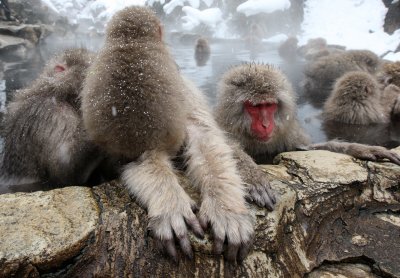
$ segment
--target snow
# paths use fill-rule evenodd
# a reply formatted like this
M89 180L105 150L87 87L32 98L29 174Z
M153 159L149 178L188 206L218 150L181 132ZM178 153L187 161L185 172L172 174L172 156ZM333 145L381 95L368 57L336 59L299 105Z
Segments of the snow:
M197 9L193 8L189 6L186 6L182 8L182 10L186 15L182 17L183 23L182 22L182 27L186 30L191 30L202 23L214 29L215 29L218 23L222 21L222 11L218 8L212 8L201 11Z
M290 1L288 0L271 0L267 1L263 0L248 0L247 2L243 3L236 8L237 12L243 13L247 16L255 15L261 13L271 13L276 11L283 10L282 11L287 9L290 8Z
M309 38L322 37L326 39L329 44L335 44L344 45L349 49L368 49L380 55L390 50L394 50L398 46L400 39L399 31L392 35L385 33L383 29L384 20L387 10L381 0L309 0L305 2L304 19L302 26L302 33L299 39L300 44L305 44Z
M336 44L343 45L350 49L368 49L380 55L385 54L396 49L400 41L400 29L391 35L384 32L383 28L384 20L387 10L381 0L305 0L304 20L301 27L302 31L298 36L300 45L305 44L309 38L324 37L329 44ZM89 31L92 25L102 29L114 13L127 6L134 5L151 5L156 2L160 3L167 14L180 7L185 15L181 17L182 29L191 31L201 24L208 26L214 30L214 36L222 38L232 38L228 32L227 23L231 15L224 15L223 11L215 7L220 2L212 0L173 0L168 3L164 0L52 0L41 0L51 9L67 17L73 23L78 23L86 22L86 27ZM290 0L249 0L237 6L236 11L248 16L262 13L267 14L279 10L284 10L290 8ZM266 40L273 42L279 42L284 38L281 34ZM399 54L388 53L385 58L399 60ZM206 5L207 9L200 9L202 3ZM399 1L394 0L393 4ZM226 3L227 0L221 2Z

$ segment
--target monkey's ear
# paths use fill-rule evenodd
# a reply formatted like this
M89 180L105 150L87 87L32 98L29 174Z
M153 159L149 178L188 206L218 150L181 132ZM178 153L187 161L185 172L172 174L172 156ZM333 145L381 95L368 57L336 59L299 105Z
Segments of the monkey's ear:
M58 64L54 67L54 71L58 73L61 72L65 71L66 67L66 66L59 64Z

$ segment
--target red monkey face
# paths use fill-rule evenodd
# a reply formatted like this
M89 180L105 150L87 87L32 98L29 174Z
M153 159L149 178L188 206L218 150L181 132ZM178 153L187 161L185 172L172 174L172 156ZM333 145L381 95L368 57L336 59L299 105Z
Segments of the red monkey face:
M260 140L264 141L268 141L271 137L273 130L274 132L275 124L274 116L277 109L277 104L275 103L262 102L257 104L253 104L249 101L246 101L244 104L245 111L250 115L251 119L251 130L254 135Z

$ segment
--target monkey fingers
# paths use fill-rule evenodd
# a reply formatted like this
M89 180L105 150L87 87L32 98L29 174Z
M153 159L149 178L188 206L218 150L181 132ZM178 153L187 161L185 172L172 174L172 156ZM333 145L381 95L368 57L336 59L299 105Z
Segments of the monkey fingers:
M236 261L242 261L248 253L252 242L253 230L252 220L249 214L238 214L226 209L222 206L215 209L214 211L208 210L211 215L206 215L204 210L200 209L200 222L204 228L210 223L214 242L213 247L215 255L221 255L224 250L224 243L227 243L226 248L224 253L225 259L232 262Z
M157 246L162 249L171 257L177 262L177 252L176 247L174 242L174 238L177 240L180 246L183 253L190 258L193 258L193 253L189 238L188 233L185 222L189 225L196 236L200 237L204 237L204 233L195 215L189 216L185 216L181 217L180 215L176 214L171 216L162 216L151 218L149 224L149 229L152 235L157 242Z
M379 148L380 149L373 150L372 153L375 157L378 160L387 159L391 162L395 164L400 165L400 155L399 155L395 152L382 148L383 149Z
M267 208L269 211L273 211L276 200L272 189L269 184L270 183L261 183L263 184L255 185L250 185L250 184L246 186L248 192L246 196L246 199L257 204L258 206Z

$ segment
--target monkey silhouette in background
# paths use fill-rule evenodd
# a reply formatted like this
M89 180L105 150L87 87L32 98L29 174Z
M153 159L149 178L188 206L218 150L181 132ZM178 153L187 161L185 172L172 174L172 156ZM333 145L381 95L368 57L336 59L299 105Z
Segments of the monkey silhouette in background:
M223 133L218 127L209 110L202 94L187 80L182 77L162 38L162 28L159 20L150 9L142 7L129 7L115 14L107 27L105 44L93 64L89 69L82 94L82 109L84 125L91 139L109 155L120 157L129 162L122 169L122 180L130 191L147 210L149 219L149 228L154 238L171 257L177 258L175 239L186 256L192 257L192 250L188 235L188 225L197 236L202 237L204 228L210 224L214 239L214 251L221 255L226 241L226 258L231 261L242 260L248 252L253 232L253 221L245 202L245 190L242 185L242 180L237 170L232 150L227 143ZM186 163L186 174L192 183L199 188L202 198L197 218L193 211L195 203L182 188L171 159L181 150Z
M364 71L373 74L375 74L381 63L380 57L368 50L350 50L342 53L333 54L320 58L314 62L312 62L306 66L304 70L305 78L303 82L303 86L305 93L313 97L322 97L324 101L329 95L337 78L350 71Z
M312 39L309 39L305 45L300 46L297 50L298 55L302 56L306 60L311 62L317 60L318 58L326 56L332 54L339 54L344 52L346 48L345 46L327 44L327 41L323 38L316 38Z
M195 48L195 52L194 56L196 61L197 66L202 67L200 66L205 66L210 57L210 51L211 53L210 47L208 41L204 38L199 38L196 42Z
M279 56L286 62L291 63L296 61L297 60L297 56L298 40L296 37L289 37L288 39L279 46L278 51Z
M16 92L12 101L8 104L6 113L1 126L4 145L1 155L0 174L0 185L4 187L10 185L18 185L39 182L46 182L52 185L82 184L86 182L93 170L97 166L101 159L96 147L89 141L84 130L80 110L80 102L79 97L86 71L92 59L92 54L84 49L70 49L53 58L45 67L42 74L29 87Z
M235 150L239 161L252 159L245 154L247 153L258 163L270 163L277 154L286 151L293 151L297 149L323 149L348 154L357 158L375 160L386 158L395 163L400 165L400 156L382 147L335 141L310 145L310 140L301 127L297 119L295 97L290 84L284 75L277 69L269 65L244 64L235 67L225 73L219 85L216 108L215 112L217 121L223 129L227 131L233 140L239 143L246 153ZM259 171L256 164L245 163L242 167L247 167L250 174Z

